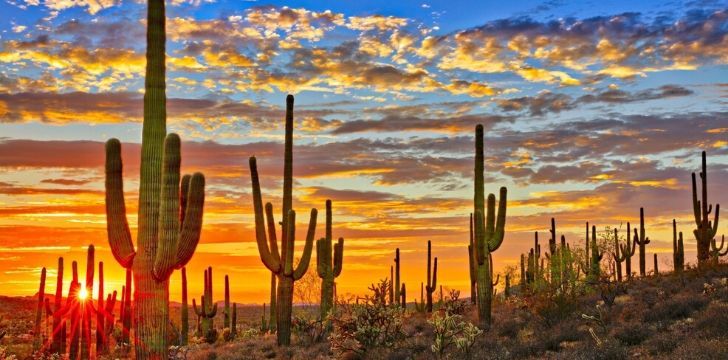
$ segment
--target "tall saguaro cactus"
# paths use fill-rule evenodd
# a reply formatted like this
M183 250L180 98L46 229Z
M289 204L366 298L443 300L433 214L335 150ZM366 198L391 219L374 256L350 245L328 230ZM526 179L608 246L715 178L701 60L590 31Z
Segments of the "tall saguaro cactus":
M317 254L317 270L318 276L322 279L321 288L320 318L324 320L333 307L334 299L334 280L341 274L343 262L344 239L340 237L332 249L332 204L331 200L326 200L326 213L325 238L318 239L316 244Z
M167 330L169 322L169 278L173 270L182 268L193 255L199 239L203 215L204 191L204 176L199 173L181 178L182 185L180 189L180 138L175 134L166 133L165 55L165 4L163 0L148 0L146 66L138 215L138 233L136 250L134 246L126 217L123 189L121 149L119 140L111 139L106 144L106 206L108 239L114 257L123 267L133 269L135 288L134 324L135 328L135 354L137 359L158 359L167 357Z
M588 277L591 282L597 282L599 279L601 270L600 265L604 252L599 250L596 237L596 226L592 225L591 240L591 256L589 268L589 275Z
M261 260L268 269L277 276L277 320L277 341L279 345L290 345L292 304L294 282L302 278L308 269L313 245L317 215L317 209L311 209L309 224L304 249L298 265L294 268L293 259L295 236L295 212L292 208L292 185L293 181L292 170L293 153L292 149L293 131L293 109L294 99L292 95L288 95L286 103L285 136L284 169L281 250L279 255L276 234L272 203L266 203L264 213L257 166L255 157L250 158L250 165L253 193L253 200L257 245ZM267 234L265 221L267 217Z
M496 198L493 194L489 194L486 208L484 192L484 161L483 138L483 126L479 124L476 128L474 179L474 218L475 224L474 229L475 259L477 263L478 297L478 308L479 320L482 327L489 328L491 321L491 306L493 290L489 258L492 252L496 251L503 242L505 230L507 190L504 186L500 188L499 204L497 215L495 207Z
M639 246L639 254L640 276L646 276L646 251L645 246L650 243L649 237L644 236L646 232L644 222L644 212L643 208L640 208L640 223L639 234L637 228L634 229L634 240Z
M699 175L701 179L701 200L698 200L698 193L695 173L692 173L692 198L695 222L697 227L693 232L697 242L697 256L699 265L705 264L709 261L711 253L710 249L711 243L714 239L717 233L719 218L719 204L715 204L715 210L714 219L712 223L709 216L713 209L712 204L708 204L707 173L707 165L706 152L702 151L702 170Z
M631 233L630 224L628 221L627 226L627 230L626 243L620 246L621 253L625 256L625 268L627 279L629 280L632 278L631 261L632 256L635 254L636 246L637 242L631 241Z
M436 256L434 259L434 268L431 267L432 262L431 253L431 242L432 241L428 240L427 247L427 282L426 291L427 295L426 312L432 312L433 306L433 294L436 288L437 280L437 266L438 260Z
M228 275L225 275L225 280L224 303L224 328L230 328L231 318L232 314L231 313L230 301L229 284L229 279Z

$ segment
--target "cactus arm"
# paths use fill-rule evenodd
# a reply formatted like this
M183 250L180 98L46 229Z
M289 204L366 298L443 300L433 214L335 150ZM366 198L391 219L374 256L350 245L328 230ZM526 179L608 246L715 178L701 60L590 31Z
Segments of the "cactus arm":
M111 250L114 257L121 266L127 268L131 267L135 254L134 246L132 240L126 215L126 210L123 191L123 182L122 173L123 167L121 155L121 145L118 139L111 139L106 142L105 180L105 200L107 219L107 233Z
M298 280L302 278L305 274L308 269L312 251L316 225L317 219L317 209L312 209L310 215L309 225L307 233L306 240L301 258L293 274L294 280ZM293 242L291 238L291 246ZM293 251L291 247L291 252Z
M324 260L325 256L324 254L325 248L325 244L323 243L327 240L325 238L321 238L316 241L317 259L317 273L320 278L325 278L327 274L327 265Z
M495 216L496 218L495 209L495 194L489 194L487 198L487 205L485 223L485 234L484 234L486 241L490 242L489 240L494 236L495 228ZM491 244L485 244L489 246Z
M717 233L718 229L719 215L719 210L720 206L718 203L715 208L714 220L712 223L712 228L709 237L714 238Z
M292 276L293 272L293 254L295 242L295 214L296 216L295 210L289 210L285 221L287 233L283 235L283 239L281 253L282 267L283 275L288 276Z
M180 209L179 213L180 219L180 224L184 224L184 221L186 213L188 201L188 197L190 181L192 176L188 174L186 174L182 177L181 181L179 197L180 199Z
M343 268L343 261L344 243L344 239L340 237L338 240L337 244L334 245L334 267L333 271L334 273L334 277L338 277L341 273Z
M717 242L715 238L712 239L710 245L711 243L711 248L713 252L718 253L720 253L720 250L722 250L724 246L725 238L726 237L722 236L720 246L716 246Z
M159 232L153 270L153 275L157 281L165 281L176 267L180 225L179 220L179 200L180 166L181 161L180 152L180 138L175 134L170 134L166 137L163 158L162 181L160 200L159 222L158 226Z
M206 317L210 318L214 318L216 316L218 309L218 305L217 303L213 303L209 311L206 311Z
M695 173L692 173L691 178L692 176L692 201L693 205L694 217L696 224L698 228L701 226L702 218L700 206L700 202L697 197L697 187Z
M432 278L431 292L435 292L434 291L437 286L437 273L438 263L438 259L436 256L434 259L434 264Z
M276 261L276 258L271 254L266 236L266 231L264 222L263 207L257 168L256 159L255 157L250 157L249 162L250 166L253 194L254 213L256 233L256 241L260 257L265 266L271 271L278 274L281 270L281 261Z
M273 211L273 207L271 203L267 202L265 206L265 212L267 223L268 235L270 254L274 258L276 262L280 263L280 256L278 246L278 242L276 234L276 225Z
M193 256L200 239L203 217L203 212L205 197L204 189L205 187L205 178L203 174L199 173L194 173L189 181L189 187L187 191L186 204L183 209L184 213L184 222L181 223L181 231L179 235L178 248L176 258L176 264L175 269L180 269L186 265Z
M204 313L199 309L194 298L193 297L192 302L193 310L196 315L200 317L202 317ZM202 296L201 299L201 304L205 303L204 302L204 296Z
M489 240L489 251L492 252L496 251L501 245L503 241L505 233L506 210L507 196L507 187L501 187L500 189L499 204L495 231L493 235Z

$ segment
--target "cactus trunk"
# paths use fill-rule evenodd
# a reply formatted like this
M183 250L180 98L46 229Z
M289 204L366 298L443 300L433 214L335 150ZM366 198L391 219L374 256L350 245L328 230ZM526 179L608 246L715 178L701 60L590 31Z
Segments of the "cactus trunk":
M181 306L181 316L180 345L185 346L188 344L189 334L189 314L188 301L187 282L186 269L184 266L181 270L182 303Z
M65 320L62 320L61 314L60 314L62 306L63 277L64 267L63 258L59 256L58 264L56 290L54 303L52 344L51 349L51 353L65 353L65 349L62 343L63 332L65 331Z
M701 266L708 263L711 257L711 243L714 239L717 233L719 218L719 204L715 204L715 212L713 221L710 220L710 214L713 209L712 204L708 204L707 173L707 156L705 150L702 153L702 170L699 174L701 181L701 200L698 200L698 192L695 173L692 174L692 196L694 215L696 226L694 233L696 240L698 264Z
M46 268L44 266L41 271L40 285L39 287L37 308L36 309L36 316L34 328L34 342L33 346L35 350L39 350L43 345L43 341L41 333L41 317L43 310L45 299Z
M342 270L344 239L339 237L337 244L332 245L332 204L331 200L326 200L326 213L325 238L319 239L316 244L317 252L317 272L322 281L321 288L320 319L324 320L332 309L334 301L334 281L340 274Z

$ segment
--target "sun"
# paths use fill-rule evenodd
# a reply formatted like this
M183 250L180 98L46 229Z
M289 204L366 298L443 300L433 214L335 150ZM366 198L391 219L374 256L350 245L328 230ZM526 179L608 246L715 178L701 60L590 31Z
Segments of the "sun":
M84 287L82 287L79 292L78 294L78 298L82 301L85 301L88 297L88 293L86 288Z

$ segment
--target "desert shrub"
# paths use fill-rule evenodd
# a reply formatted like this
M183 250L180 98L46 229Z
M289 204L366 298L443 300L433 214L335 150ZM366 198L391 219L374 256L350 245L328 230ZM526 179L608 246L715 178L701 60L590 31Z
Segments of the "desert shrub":
M575 297L567 294L559 293L549 295L544 293L535 300L534 307L534 311L540 318L547 327L551 327L572 315L577 308L578 304Z
M362 304L340 305L330 317L332 329L329 339L333 351L340 355L351 351L362 355L369 349L380 347L391 347L404 338L404 333L402 329L404 310L398 306L388 306L377 299L367 297L366 302Z
M318 320L310 320L304 317L295 316L292 320L292 327L293 331L304 345L309 345L320 342L325 338L326 328L324 321Z
M462 315L467 311L467 303L459 299L460 294L460 290L450 290L448 295L444 302L444 306L445 312L449 314Z
M650 332L648 327L641 323L634 323L630 324L626 324L617 328L614 332L614 337L622 344L626 346L633 346L641 344L644 341L650 336Z
M543 346L546 350L553 351L559 351L561 342L581 340L583 336L579 330L578 325L572 321L565 321L556 325L547 331L545 336L540 337L544 339Z
M536 341L531 340L523 341L514 340L508 343L508 348L511 358L518 359L528 358L533 357L537 357L545 351L544 343Z
M517 336L523 325L521 322L513 318L509 318L504 321L498 324L497 325L497 332L498 336L511 338L515 338Z
M721 339L694 339L691 341L682 342L672 354L671 358L680 359L723 360L728 358L728 347L725 343L725 338Z
M441 316L437 315L433 316L429 322L434 327L434 340L431 349L440 359L444 358L448 356L448 349L454 346L458 351L469 358L471 353L471 349L476 339L476 338L484 332L469 322L463 320L461 315L451 315L446 313Z
M728 304L712 303L696 318L695 327L701 332L708 336L725 336L728 332Z
M573 351L567 354L563 354L563 359L592 360L619 360L628 359L628 354L625 348L617 341L610 341L604 342L599 347L592 342L588 342L584 345L577 348Z
M697 310L699 310L707 305L707 299L699 296L689 295L678 295L658 303L645 313L644 320L650 322L676 320L688 317L692 313Z
M231 329L226 327L227 328L223 328L222 333L222 337L225 341L229 341L233 340L233 334Z
M669 354L680 345L683 339L681 339L680 335L669 332L658 332L657 334L646 341L645 345L651 355Z

